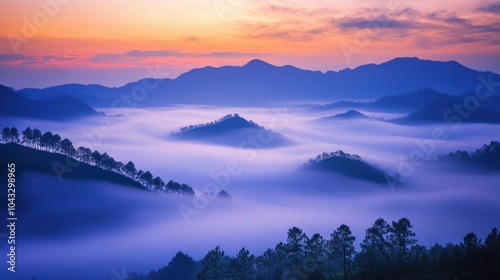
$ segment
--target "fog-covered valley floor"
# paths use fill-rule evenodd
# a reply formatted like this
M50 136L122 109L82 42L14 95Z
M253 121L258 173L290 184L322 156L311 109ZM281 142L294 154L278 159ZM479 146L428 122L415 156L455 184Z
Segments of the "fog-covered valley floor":
M404 126L372 119L321 120L321 118L345 112L341 109L320 112L296 107L258 108L227 108L200 106L179 106L164 108L138 109L98 109L107 115L63 123L26 119L0 118L0 126L16 126L20 131L27 127L53 132L71 140L75 147L84 146L110 155L121 162L133 161L138 169L148 170L156 176L190 185L200 196L215 186L228 192L231 199L173 199L112 184L66 178L61 183L55 176L26 172L19 180L19 258L19 277L37 277L43 279L76 273L71 279L104 279L113 277L112 271L145 272L165 265L179 249L199 260L218 244L231 256L244 246L256 255L286 239L287 230L296 225L309 236L317 232L326 237L343 222L350 226L358 244L364 237L365 230L379 217L391 221L406 217L411 221L420 243L426 246L436 243L459 242L470 230L483 237L497 224L500 211L500 174L445 162L429 163L408 160L409 157L423 155L429 158L460 150L472 151L491 141L500 139L500 126L489 124L464 124L457 126L441 123ZM170 134L188 125L210 122L232 112L278 133L288 140L286 145L270 148L273 136L255 135L239 147L175 140ZM302 169L301 165L322 152L333 152L338 150L359 155L366 161L392 173L399 173L403 179L402 184L375 184L334 174L322 174ZM362 111L365 115L387 119L403 115ZM178 207L194 211L183 215ZM84 269L89 266L95 267L90 272Z

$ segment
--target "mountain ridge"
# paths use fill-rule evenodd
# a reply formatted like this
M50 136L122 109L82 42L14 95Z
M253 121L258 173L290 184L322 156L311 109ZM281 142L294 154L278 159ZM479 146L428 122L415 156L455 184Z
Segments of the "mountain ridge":
M301 69L291 65L277 66L255 58L242 66L205 67L193 69L180 75L176 79L143 79L115 88L100 87L90 93L91 86L79 85L65 85L40 89L23 89L19 91L31 96L49 96L53 94L61 94L61 90L68 94L77 96L95 107L111 107L113 101L123 95L130 95L135 87L142 87L145 80L157 80L157 86L147 91L147 98L136 103L140 107L151 107L178 104L240 105L247 106L279 103L292 101L319 100L325 101L343 98L370 99L428 88L441 92L453 95L474 91L480 83L478 77L492 74L492 81L500 80L500 75L492 72L474 70L452 60L445 62L419 59L415 57L400 57L378 64L368 64L359 66L353 69L348 68L338 71L330 71L324 72Z

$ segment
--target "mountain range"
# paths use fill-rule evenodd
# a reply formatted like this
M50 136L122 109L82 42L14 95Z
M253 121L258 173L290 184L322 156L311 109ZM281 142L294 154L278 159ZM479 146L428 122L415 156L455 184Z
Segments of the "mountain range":
M478 71L466 67L455 61L441 62L407 57L398 58L379 64L362 65L353 69L345 69L337 72L331 71L325 72L304 70L293 66L275 66L261 60L253 60L242 66L205 67L191 70L174 79L155 79L149 78L130 83L120 87L110 88L98 85L69 84L41 89L22 89L17 92L34 99L43 99L66 95L80 99L95 107L110 107L121 106L146 107L165 106L175 104L192 104L254 106L271 106L277 103L300 101L330 101L341 98L358 99L373 99L428 88L452 95L456 95L474 91L481 83L480 79L496 81L500 80L500 74ZM132 105L124 103L124 98L130 98Z
M98 112L82 101L76 98L70 97L60 97L48 100L34 100L28 99L18 94L12 89L2 85L0 85L0 116L12 116L36 118L44 119L57 120L73 119L82 117L98 115Z

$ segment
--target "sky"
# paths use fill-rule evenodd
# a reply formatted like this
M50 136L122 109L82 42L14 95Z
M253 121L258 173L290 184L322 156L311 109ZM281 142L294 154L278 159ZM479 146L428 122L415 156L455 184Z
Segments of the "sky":
M174 78L191 69L207 66L242 65L255 57L276 65L292 65L305 69L325 71L350 68L369 63L380 63L396 57L406 56L445 61L454 60L474 69L500 72L500 2L481 0L414 1L340 0L283 1L277 0L149 0L145 1L119 0L99 1L92 0L1 0L0 35L0 83L18 89L26 87L44 87L68 83L99 84L110 86L119 86L149 76L152 69L160 69L164 77Z

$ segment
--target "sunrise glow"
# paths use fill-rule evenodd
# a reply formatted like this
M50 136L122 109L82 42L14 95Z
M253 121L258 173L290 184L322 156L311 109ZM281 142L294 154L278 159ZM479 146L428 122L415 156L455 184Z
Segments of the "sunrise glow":
M215 0L201 1L133 1L33 0L19 1L1 1L0 35L4 38L0 43L0 82L16 87L26 86L39 87L73 82L82 83L100 83L110 86L116 86L145 77L147 67L161 67L173 78L193 68L206 66L241 65L256 57L277 65L291 64L306 69L326 71L354 67L371 62L379 63L400 56L416 56L424 59L455 60L471 68L500 72L500 51L497 33L500 29L498 2L465 0L459 1L421 1L412 4L401 1L286 1ZM28 81L22 78L22 73L33 77Z

